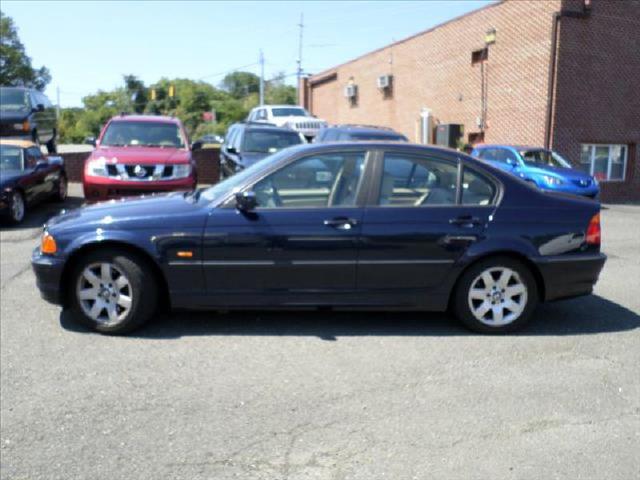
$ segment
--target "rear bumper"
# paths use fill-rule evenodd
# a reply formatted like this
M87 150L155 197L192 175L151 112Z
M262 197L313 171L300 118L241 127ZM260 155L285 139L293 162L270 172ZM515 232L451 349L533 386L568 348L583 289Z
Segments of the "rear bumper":
M535 261L543 278L545 289L545 301L550 301L590 294L598 280L601 271L606 261L606 255L600 253L596 254L565 255L544 257Z
M121 197L182 190L193 190L196 186L196 181L194 177L188 177L183 179L164 181L134 182L118 181L115 182L108 179L89 179L85 178L83 182L83 187L85 199L90 202L121 198Z
M571 194L594 199L598 199L600 191L599 187L583 188L578 188L570 187L566 188L559 187L561 188L541 188L542 190L550 192L555 192Z
M61 281L65 260L47 255L41 255L39 247L33 251L32 258L32 266L36 279L36 284L43 299L51 303L61 305L63 302L61 287Z

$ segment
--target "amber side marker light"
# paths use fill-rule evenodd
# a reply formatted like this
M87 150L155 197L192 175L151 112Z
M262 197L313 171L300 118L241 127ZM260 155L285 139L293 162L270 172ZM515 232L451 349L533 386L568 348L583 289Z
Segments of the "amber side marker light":
M48 233L44 233L41 240L41 252L44 254L49 254L51 255L57 253L57 246L54 238Z
M600 212L592 217L587 228L586 237L586 243L590 245L595 245L599 246L601 243L601 233Z
M177 254L178 257L183 258L192 258L193 256L193 252L191 251L178 251Z

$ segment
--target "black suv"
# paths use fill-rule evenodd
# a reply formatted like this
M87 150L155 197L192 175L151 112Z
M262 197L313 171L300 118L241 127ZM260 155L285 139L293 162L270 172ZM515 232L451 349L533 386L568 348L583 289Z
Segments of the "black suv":
M45 144L49 153L56 153L57 149L56 141L57 129L57 120L55 107L43 93L35 89L24 87L0 87L0 137L18 138L32 141L38 145Z
M220 153L221 177L227 177L237 172L278 151L288 147L306 142L303 136L298 131L265 123L240 122L230 126L225 135L224 142L221 147Z
M389 128L376 126L358 125L336 125L321 129L315 138L314 143L350 141L393 141L408 142L408 139L403 135Z

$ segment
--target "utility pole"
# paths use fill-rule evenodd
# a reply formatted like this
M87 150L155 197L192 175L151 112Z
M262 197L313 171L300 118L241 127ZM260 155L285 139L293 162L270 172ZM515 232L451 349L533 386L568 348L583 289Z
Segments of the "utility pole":
M58 85L56 88L56 116L58 120L60 117L60 89Z
M261 70L260 76L259 95L259 103L261 106L264 105L264 55L262 49L260 49L259 61Z
M298 24L299 30L299 49L297 63L297 83L296 88L298 100L298 103L300 103L300 83L302 75L303 70L302 69L302 59L303 37L303 30L304 26L303 19L303 13L301 13L300 18L300 23Z

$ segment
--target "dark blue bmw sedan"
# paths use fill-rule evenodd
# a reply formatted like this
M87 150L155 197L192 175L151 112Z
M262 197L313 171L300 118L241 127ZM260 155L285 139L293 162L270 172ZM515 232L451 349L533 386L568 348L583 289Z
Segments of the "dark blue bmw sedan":
M449 310L471 330L487 333L512 332L527 323L538 303L591 293L606 259L600 251L599 202L573 196L542 192L500 170L455 151L408 144L371 142L365 143L314 144L287 148L208 189L100 203L55 217L45 226L40 247L34 252L32 263L43 298L71 310L75 319L102 333L125 333L149 320L166 299L175 309L319 308Z

